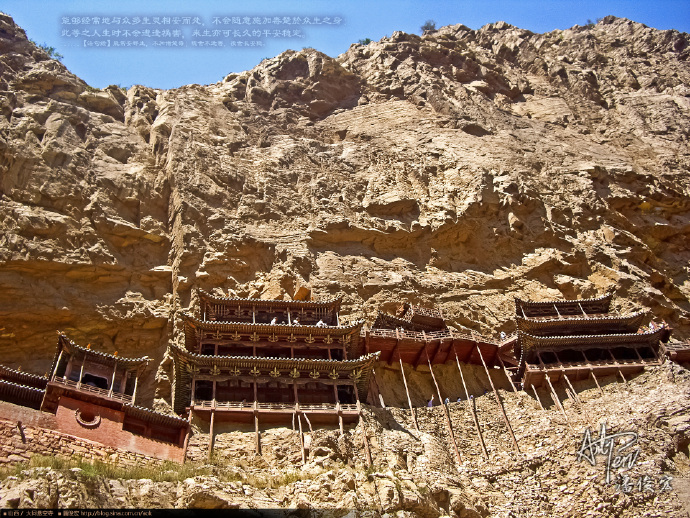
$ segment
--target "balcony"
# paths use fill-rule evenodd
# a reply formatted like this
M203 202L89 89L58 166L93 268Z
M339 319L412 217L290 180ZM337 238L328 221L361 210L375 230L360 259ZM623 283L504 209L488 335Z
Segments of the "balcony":
M126 394L113 392L103 389L64 378L55 377L52 381L59 384L84 393L90 393L102 397L117 400L126 403L132 403L132 397Z

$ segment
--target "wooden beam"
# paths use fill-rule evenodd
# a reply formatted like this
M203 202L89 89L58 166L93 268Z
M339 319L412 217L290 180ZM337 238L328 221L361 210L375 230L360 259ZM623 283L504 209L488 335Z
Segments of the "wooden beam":
M432 367L431 361L427 358L428 366L429 364L430 371L439 399L440 405L442 406L447 426L452 443L458 462L458 463L462 463L462 458L458 449L450 418L449 412L447 406L444 402ZM426 343L425 346L426 349Z
M310 421L307 414L303 412L302 414L304 417L309 427L310 432L313 433L313 429Z
M563 372L563 376L571 390L576 401L576 402L581 404L581 399L580 401L579 397L574 388L565 372Z
M397 339L394 347L392 350L387 363L392 366L392 362L395 356L395 353L398 352L399 346L399 339Z
M532 383L531 386L535 395L537 401L542 411L544 408L541 402L536 389Z
M445 358L443 362L443 364L447 363L450 358L452 353L453 353L453 341L451 337L449 344L448 345L448 351Z
M298 412L297 417L299 428L299 437L300 447L302 459L302 463L304 464L306 463L306 459L304 445L304 438L302 425L301 420L301 416Z
M502 401L498 392L494 385L492 380L486 363L480 350L478 346L477 347L480 358L494 393L496 397L497 401L502 413L505 423L509 431L514 445L517 452L520 453L520 450L515 436L504 408Z
M138 370L137 373L135 375L135 383L133 391L132 399L131 404L134 405L135 405L137 391L138 381L138 374L139 376Z
M590 366L590 373L594 380L596 385L598 388L601 394L603 395L603 390L600 385L595 375L594 371Z
M431 359L431 364L434 364L438 355L438 354L442 348L442 341L439 341L439 343Z
M414 407L412 405L405 374L404 371L402 359L399 359L401 371L403 379L408 402L414 424L417 431L420 431L417 420Z
M214 427L215 411L213 408L211 411L210 428L209 439L209 443L208 458L211 459L213 455L214 443L215 438L214 435Z
M359 421L362 426L363 439L366 458L367 459L368 467L373 467L373 462L368 440L366 429L365 421L363 418L361 408L361 404L358 391L357 384L353 382L353 385L355 392Z
M54 380L56 376L56 373L59 367L59 365L63 355L64 349L61 348L54 370L51 376L51 380Z
M117 361L116 361L114 366L112 378L111 377L111 382L109 391L108 396L112 398L113 392L113 388L114 386L117 369Z
M515 385L510 374L509 373L502 359L498 353L498 349L497 351L497 355L498 359L507 378L513 390L513 392L517 392L516 386Z
M256 449L256 455L261 455L261 444L260 440L259 421L258 411L255 407L254 416L255 433Z
M187 428L183 445L183 450L182 463L186 462L186 458L191 431L192 427L191 427L193 408L190 407L189 411Z
M413 366L415 370L416 370L421 362L422 355L426 353L426 347L421 347ZM428 355L427 358L428 360Z
M468 392L466 384L464 378L463 372L458 358L457 351L455 351L456 363L460 373L463 386L466 397L466 400L473 418L475 425L475 427L480 443L485 460L489 460L488 452L485 445L481 431L476 413Z
M560 401L554 388L552 384L549 376L548 373L545 373L545 378L550 388L554 402L556 405L561 411L566 420L567 421L569 420L568 419L564 409L560 402Z

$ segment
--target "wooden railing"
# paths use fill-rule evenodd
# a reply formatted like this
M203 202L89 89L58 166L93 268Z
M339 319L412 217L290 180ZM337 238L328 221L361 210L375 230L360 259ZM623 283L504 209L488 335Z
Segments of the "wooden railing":
M496 344L493 340L478 334L472 334L462 333L449 329L437 331L422 332L405 330L393 330L389 329L373 328L368 331L371 337L403 338L421 341L425 341L440 340L449 338L473 341L484 343ZM362 336L365 336L366 331L362 331Z
M132 397L126 394L113 392L93 386L63 378L56 377L53 381L60 384L73 388L82 392L86 392L95 394L128 403L132 402Z
M605 360L591 361L587 362L583 361L575 362L561 362L559 363L537 364L528 363L527 365L530 370L540 370L544 371L549 370L558 370L564 368L583 368L607 366L626 365L646 365L658 363L660 361L655 358L649 358L647 359L635 359Z
M215 401L215 407L213 401L203 400L198 400L194 402L194 406L206 409L237 409L249 411L254 411L254 403L228 402ZM295 410L296 404L290 403L256 402L256 408L266 410ZM337 410L337 405L332 403L324 403L320 404L299 404L299 410L303 411L326 410ZM340 409L344 411L357 411L357 404L341 404Z

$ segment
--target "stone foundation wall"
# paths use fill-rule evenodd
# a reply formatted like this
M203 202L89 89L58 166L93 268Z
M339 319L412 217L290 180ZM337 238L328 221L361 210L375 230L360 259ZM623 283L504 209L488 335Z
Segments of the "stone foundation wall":
M58 431L58 421L54 415L0 401L0 464L28 461L32 455L38 454L68 457L78 456L88 460L96 460L134 466L141 463L162 462L160 459L108 446L92 441L83 439ZM21 431L18 425L21 421Z

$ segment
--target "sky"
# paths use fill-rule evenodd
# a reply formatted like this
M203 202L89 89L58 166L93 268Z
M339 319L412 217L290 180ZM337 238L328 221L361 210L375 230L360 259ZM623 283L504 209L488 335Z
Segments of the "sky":
M208 0L195 2L175 0L120 0L116 2L101 0L0 0L0 11L10 14L36 43L53 47L63 56L62 63L93 87L101 88L113 84L127 87L136 84L165 89L193 83L208 84L222 80L227 74L251 69L263 59L273 57L288 49L299 50L312 47L334 57L346 51L350 45L366 38L378 40L397 31L420 34L420 26L432 19L437 26L463 24L473 29L501 20L521 28L540 33L584 24L610 14L631 19L657 29L673 29L690 33L690 0L549 0L430 0L425 2L408 0L251 0Z

